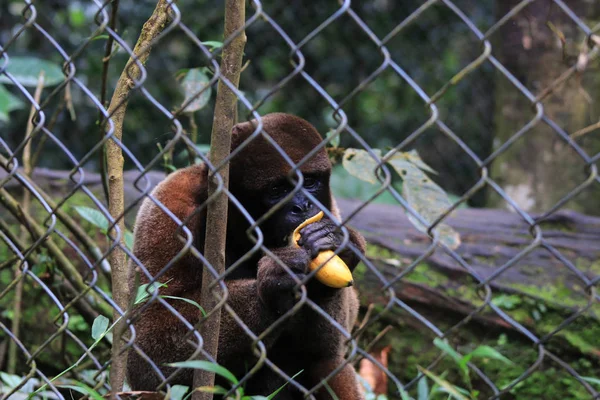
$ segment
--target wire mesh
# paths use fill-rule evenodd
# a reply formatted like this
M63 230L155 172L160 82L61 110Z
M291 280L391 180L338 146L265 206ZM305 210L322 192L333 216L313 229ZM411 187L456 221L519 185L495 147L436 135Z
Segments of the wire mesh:
M571 326L584 331L596 322L600 276L580 267L577 255L566 251L555 240L550 224L572 214L564 214L568 205L600 184L597 169L600 153L592 154L546 111L546 102L561 85L594 73L587 68L598 55L600 23L594 26L581 15L586 9L559 1L512 1L508 12L482 30L463 1L427 0L411 11L387 33L368 21L372 11L344 0L313 29L282 27L277 21L286 5L251 1L246 26L249 41L277 40L276 51L286 51L291 68L256 97L238 89L220 75L220 50L211 49L188 24L196 17L181 12L177 2L168 2L169 23L151 45L159 51L150 54L150 60L160 56L161 44L173 36L188 43L214 75L198 97L222 79L239 99L240 119L260 121L252 138L266 137L297 173L309 157L297 164L270 138L260 123L263 105L279 92L292 96L290 82L301 81L336 116L333 131L367 152L378 165L378 190L366 200L342 208L346 211L341 225L369 226L360 216L382 194L390 195L398 206L390 220L402 209L428 228L423 244L411 252L402 247L391 259L403 259L401 268L389 269L380 257L364 256L349 242L346 228L344 244L362 258L362 275L371 277L369 283L357 282L359 290L378 295L361 296L363 311L369 303L375 304L358 327L349 332L307 295L305 284L314 277L314 272L298 283L298 303L261 332L254 332L231 305L225 279L243 262L259 254L274 255L266 246L259 226L281 207L278 205L256 221L244 207L244 201L220 186L249 224L248 234L256 235L255 245L246 256L221 275L206 262L190 228L151 192L163 175L156 172L175 147L196 148L185 128L185 108L193 99L172 109L146 86L155 77L134 54L127 26L118 31L111 23L111 2L94 0L85 6L94 16L89 36L67 46L55 37L61 27L48 23L52 10L28 0L22 4L20 20L12 19L10 33L2 35L0 75L11 83L12 91L34 111L29 132L17 141L8 131L0 135L0 163L5 172L0 178L0 201L2 205L0 269L11 277L2 281L0 299L7 311L31 291L38 300L24 302L23 313L38 311L40 301L47 306L47 315L38 315L40 330L36 333L22 331L16 318L4 312L0 321L2 348L14 347L20 361L19 380L9 387L5 380L1 398L12 398L31 385L45 385L43 393L49 398L67 398L67 391L58 374L72 365L76 367L64 373L100 391L109 391L110 345L106 339L93 340L85 333L99 314L110 317L114 310L128 321L126 349L142 357L160 382L155 389L171 389L175 374L168 373L136 344L134 322L138 321L143 310L159 305L181 321L197 356L215 360L202 349L203 339L198 327L183 317L173 302L153 292L140 308L120 309L110 294L108 257L116 248L126 253L145 283L163 282L171 267L184 257L192 256L213 274L221 312L241 327L240 334L248 336L257 360L228 392L243 386L264 367L311 399L346 365L368 359L388 377L390 398L399 398L404 389L414 396L427 371L442 374L448 353L434 347L427 365L411 378L400 375L401 369L417 368L413 358L403 359L402 349L392 347L390 355L400 361L393 368L374 355L371 344L360 338L384 335L382 322L391 317L410 322L411 326L433 338L460 341L463 330L473 330L473 321L492 320L497 330L505 329L528 343L534 359L513 380L498 382L498 370L487 366L487 360L474 357L464 362L482 398L514 398L515 388L537 384L531 377L550 368L565 372L571 385L580 387L591 398L600 398L598 386L579 372L572 355L555 350L552 339L575 340L564 332ZM393 176L386 163L398 152L407 151L434 132L458 149L458 158L475 166L476 178L432 224L416 211L393 183ZM528 107L532 118L486 154L476 151L446 121L448 110L439 104L459 86L472 84L468 77L487 68ZM493 163L543 126L547 141L559 142L585 172L555 201L538 214L528 211L501 183L502 173L493 172ZM508 28L539 2L551 8L583 38L580 56L565 61L566 67L560 76L541 79L543 86L515 75L498 54ZM89 82L77 69L85 53L102 58L102 50L96 45L98 36L116 42L119 51L135 60L128 68L132 96L121 100L115 110L125 107L128 100L142 102L147 114L169 126L168 141L150 160L130 148L136 137L116 138L113 114L97 93L97 82ZM478 46L478 54L435 91L426 90L393 48L409 27L424 21L429 13L442 9L451 14L466 36ZM269 334L289 322L302 307L312 309L348 342L344 362L324 375L320 384L306 388L274 359L267 342ZM504 257L490 257L487 271L477 267L478 260L465 245L452 250L433 234L441 223L457 224L451 214L485 189L509 206L520 233L517 250ZM543 253L550 269L558 266L575 283L569 287L579 301L561 304L569 313L546 330L536 329L536 323L526 323L497 299L498 292L510 293L501 278L511 271L527 269L530 255ZM393 75L415 95L429 115L383 156L356 128L351 104L383 77ZM305 50L313 40L331 29L361 31L361 41L379 54L378 68L362 73L358 82L341 82L343 93L312 71L315 60L305 58ZM131 219L144 198L156 206L177 224L182 250L157 274L152 275L120 237L128 235L116 225L120 219ZM426 263L450 265L472 297L472 308L455 302L446 307L459 309L452 322L441 324L405 293L407 278ZM27 34L35 38L62 60L64 79L39 99L9 69L16 44ZM94 171L94 161L110 141L120 147L131 169L129 180L136 194L129 193L124 214L114 219L97 189L99 176ZM56 106L67 93L76 93L76 101L96 110L106 127L87 149L56 127ZM23 167L24 149L41 140L50 144L69 167L54 183L61 190L60 199L47 194ZM83 196L106 220L108 236L90 234L67 211L76 196ZM218 173L223 165L213 166L202 151L193 154L213 173ZM207 20L220 21L222 5L211 5ZM38 269L49 262L62 272L58 277ZM590 342L590 362L597 366L598 342ZM391 222L388 232L392 239L399 229L410 229ZM573 234L599 235L578 225ZM133 12L136 6L122 2L121 12ZM269 50L256 55L256 63L270 57ZM187 220L205 210L210 200L205 201ZM302 174L298 172L296 191L302 190ZM489 222L475 218L474 225L483 227ZM549 270L537 270L529 274L550 274ZM539 398L555 398L542 390ZM239 155L246 143L225 162ZM90 135L99 128L90 122ZM444 32L445 26L426 27ZM368 241L377 239L365 232ZM51 171L44 176L52 181Z

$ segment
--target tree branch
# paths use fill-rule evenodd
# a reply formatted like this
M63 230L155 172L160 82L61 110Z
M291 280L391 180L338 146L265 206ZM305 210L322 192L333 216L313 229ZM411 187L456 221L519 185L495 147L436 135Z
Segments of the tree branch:
M226 79L237 88L239 84L244 49L246 41L245 31L240 31L234 39L223 48L222 58L220 66L221 77L218 86L211 139L210 160L213 165L220 165L230 154L232 129L237 117L237 96L221 79ZM208 204L207 211L206 236L204 254L207 260L216 270L220 275L225 269L225 251L228 207L228 198L224 190L228 187L229 175L229 167L227 163L219 172L223 182L223 188L214 201ZM209 289L214 279L208 268L204 268L203 273L201 300L201 305L209 314L206 319L201 320L201 333L204 340L204 351L215 360L218 352L218 343L220 324L220 309L214 310L220 298ZM226 0L225 6L224 37L227 39L244 27L245 21L245 0ZM208 371L197 370L194 374L194 387L214 385L214 374ZM218 181L215 175L209 174L208 194L209 198L218 190ZM193 396L193 400L209 400L213 397L211 393L195 392Z
M117 223L110 233L110 237L115 237L117 229L121 232L120 244L125 247L124 235L125 229L123 216L124 210L124 200L123 159L122 150L116 141L122 141L123 123L130 93L141 75L141 70L138 63L143 66L147 60L154 41L167 25L169 1L159 0L155 9L150 17L143 26L131 57L122 72L118 81L109 106L108 112L114 125L114 140L107 141L107 168L109 187L109 212ZM126 256L121 247L117 246L108 257L111 265L113 298L121 310L127 310L129 295ZM127 325L125 317L115 326L113 343L111 371L110 376L112 395L122 390L125 375L126 353L121 351L123 344L120 339ZM122 315L115 309L112 316L116 320Z

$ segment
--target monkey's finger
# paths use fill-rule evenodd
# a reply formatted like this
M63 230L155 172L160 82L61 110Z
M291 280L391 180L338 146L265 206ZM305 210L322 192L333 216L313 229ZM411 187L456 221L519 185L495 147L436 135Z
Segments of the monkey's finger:
M332 234L318 239L316 241L310 242L310 245L305 246L310 254L311 259L316 258L320 252L327 250L335 250L338 246L337 242L337 238Z
M312 233L320 230L325 229L328 227L335 227L335 225L332 221L328 220L322 220L310 224L306 226L300 230L301 235L308 235Z
M304 230L300 232L301 236L301 239L303 243L311 242L319 239L319 238L327 236L339 230L338 229L337 226L330 224L324 224L319 227L304 231ZM306 229L309 227L305 228Z

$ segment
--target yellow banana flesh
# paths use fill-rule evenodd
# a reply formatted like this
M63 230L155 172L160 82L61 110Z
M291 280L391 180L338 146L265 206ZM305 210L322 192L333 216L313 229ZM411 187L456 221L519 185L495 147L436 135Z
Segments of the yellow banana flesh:
M318 280L325 285L334 288L342 288L351 286L353 282L352 274L348 267L340 257L336 255L330 249L319 253L317 257L312 260L309 266L310 272L325 264L315 275ZM319 213L300 224L294 231L292 235L292 242L295 247L299 247L298 242L301 236L299 231L306 226L322 219L324 214L321 210Z

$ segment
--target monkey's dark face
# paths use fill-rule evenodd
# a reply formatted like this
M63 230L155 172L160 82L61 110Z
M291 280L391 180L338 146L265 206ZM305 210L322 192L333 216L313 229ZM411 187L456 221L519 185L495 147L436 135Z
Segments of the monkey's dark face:
M265 245L270 248L282 247L288 245L289 236L297 226L307 219L317 214L320 210L306 194L309 193L328 209L331 205L329 183L329 174L304 174L303 184L301 189L295 185L287 177L275 182L267 187L260 195L262 214L268 213L274 206L280 206L261 226L265 236Z

